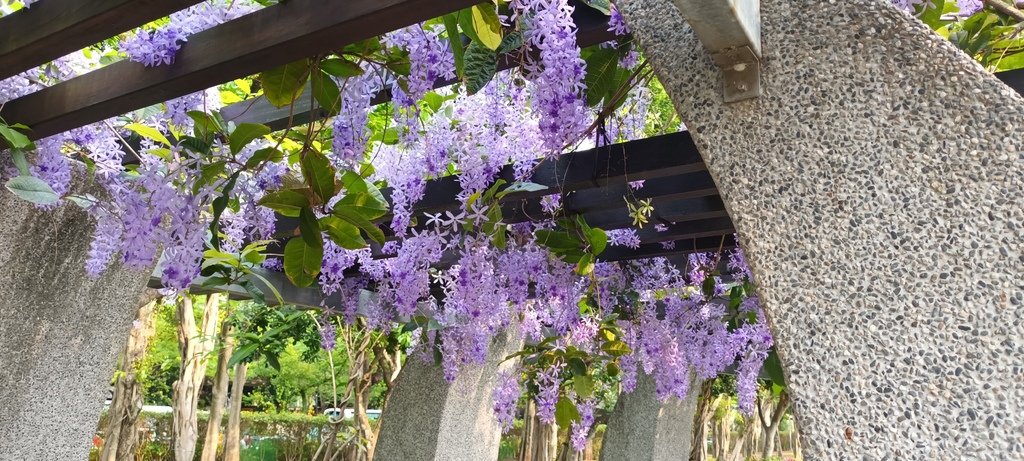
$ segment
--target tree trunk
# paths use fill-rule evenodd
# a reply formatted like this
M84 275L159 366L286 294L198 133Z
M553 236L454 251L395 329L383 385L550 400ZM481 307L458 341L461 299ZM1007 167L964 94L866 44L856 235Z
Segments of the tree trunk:
M222 294L212 294L207 296L200 328L196 326L192 302L190 296L186 294L180 297L177 305L178 335L181 366L178 380L173 384L172 411L173 416L172 433L172 447L176 461L190 461L194 460L198 429L197 411L198 407L198 400L205 375L209 354L213 349Z
M714 380L705 380L701 385L701 389L696 410L694 414L693 433L693 437L691 445L691 451L689 459L692 461L705 461L706 457L706 428L707 422L714 410L714 407L711 396L711 387Z
M240 429L242 400L246 378L247 368L247 363L242 362L235 365L234 378L231 385L227 429L225 433L224 452L223 461L239 461L240 457Z
M121 355L121 360L116 373L115 390L108 413L107 423L103 430L105 438L103 448L98 459L102 461L117 461L133 459L138 436L136 424L143 405L143 400L140 385L137 379L137 366L144 359L148 346L148 342L155 332L155 313L157 293L155 290L146 290L140 300L141 305L138 311L137 317Z
M218 342L220 349L218 354L217 369L214 381L209 417L201 461L216 461L222 422L227 399L228 386L230 381L228 363L233 352L232 329L228 321L221 324Z
M748 417L744 422L743 430L736 439L735 444L729 457L729 460L734 461L742 461L743 457L743 453L751 438L752 433L755 427L757 427L757 423Z
M799 461L802 460L801 439L798 427L796 418L793 418L792 424L791 439L792 443L791 443L794 454L794 458Z
M524 414L524 423L521 432L521 437L518 458L519 461L533 461L533 445L534 441L533 434L535 419L535 405L532 399L527 402Z
M762 459L766 459L770 456L774 455L775 444L778 434L778 430L783 417L790 403L788 395L784 390L780 395L778 404L774 405L774 409L771 414L771 419L769 423L764 425L765 439L764 448L762 452ZM765 421L763 418L762 425Z

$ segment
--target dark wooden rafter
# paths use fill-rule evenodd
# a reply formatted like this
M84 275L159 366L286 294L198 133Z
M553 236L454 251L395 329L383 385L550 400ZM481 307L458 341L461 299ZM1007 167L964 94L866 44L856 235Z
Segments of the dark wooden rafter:
M253 13L191 36L187 44L177 53L174 64L149 68L130 61L121 61L7 103L0 112L4 119L32 126L31 138L38 139L204 89L306 57L326 53L347 45L475 4L475 0L291 0Z
M203 0L47 0L0 19L0 80L38 66L111 37L201 2Z
M276 131L287 128L290 120L292 125L304 125L315 119L323 119L330 116L327 112L320 108L318 104L308 98L298 98L291 106L279 107L270 104L262 95L254 98L232 104L221 109L220 114L226 120L238 123L257 123L264 124ZM601 13L577 1L572 1L575 5L573 20L577 27L577 45L583 48L616 39L615 35L608 30L608 17ZM521 63L517 56L506 55L499 58L498 69L504 70L516 67ZM390 101L392 97L390 89L385 88L373 96L371 103L375 105ZM433 84L435 89L449 86L458 83L458 80L440 79ZM310 89L307 83L303 94L309 94Z

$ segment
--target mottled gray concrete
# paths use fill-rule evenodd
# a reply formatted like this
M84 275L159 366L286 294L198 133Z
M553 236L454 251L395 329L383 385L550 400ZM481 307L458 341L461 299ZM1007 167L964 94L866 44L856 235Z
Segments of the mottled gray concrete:
M497 458L500 441L501 431L493 412L492 394L498 372L512 366L514 361L500 362L520 348L519 334L511 329L492 343L489 356L485 364L463 367L454 382L449 385L443 378L441 367L433 362L425 362L417 357L410 357L396 380L381 418L381 425L374 455L374 461L402 461L417 460L464 461L493 460Z
M762 0L763 59L762 98L723 105L719 73L669 0L618 0L618 4L692 134L720 190L747 253L767 309L794 400L808 459L905 460L1024 459L1024 205L1024 100L915 19L893 8L887 0Z
M690 452L693 433L693 425L697 402L701 387L699 382L691 383L691 391L684 400L672 398L662 404L655 396L655 383L653 378L641 372L638 376L637 386L633 392L620 394L607 426L603 440L600 459L604 461L647 461L687 460Z
M0 460L85 460L108 392L117 353L126 339L148 276L148 271L130 271L116 268L99 279L90 279L83 270L93 227L91 221L79 207L69 204L54 210L39 210L0 187L0 210L4 211L0 225Z

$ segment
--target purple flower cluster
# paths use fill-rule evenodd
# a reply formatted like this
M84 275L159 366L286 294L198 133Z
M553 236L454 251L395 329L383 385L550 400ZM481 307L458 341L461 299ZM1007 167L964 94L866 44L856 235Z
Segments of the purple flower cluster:
M587 118L585 102L582 96L585 87L583 80L586 72L585 63L580 56L580 50L576 43L576 27L571 16L574 9L566 0L514 0L511 4L525 26L524 43L529 47L540 51L540 59L527 61L523 67L527 72L528 78L534 83L532 109L540 119L540 129L544 145L549 155L557 155L565 146L575 143L587 125Z
M258 9L260 5L253 1L240 1L208 0L207 2L182 10L171 15L168 22L155 29L147 30L141 29L120 42L120 50L127 54L129 59L149 67L172 64L177 52L190 35L242 16Z
M325 314L321 316L319 322L320 326L319 331L321 348L327 351L333 351L336 346L336 329L332 318L325 313Z
M595 420L594 415L594 402L591 398L578 404L577 409L580 415L580 420L571 424L570 440L573 447L574 451L579 452L583 451L586 446L590 430L593 425Z
M621 229L618 229L606 231L609 245L618 246L622 246L633 249L639 248L641 242L635 228L625 228Z
M493 400L493 409L497 419L502 428L502 432L506 433L512 428L516 412L516 408L518 400L521 394L521 390L517 370L499 372L497 378L497 384L492 394Z

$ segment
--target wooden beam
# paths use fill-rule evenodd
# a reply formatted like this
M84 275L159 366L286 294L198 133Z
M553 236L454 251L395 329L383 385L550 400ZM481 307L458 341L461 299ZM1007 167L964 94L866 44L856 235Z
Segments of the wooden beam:
M318 120L326 118L329 114L308 98L299 98L293 105L279 108L270 104L262 95L254 98L232 104L221 109L220 113L225 120L241 123L256 123L265 124L275 131L286 129L290 118L294 126L308 124L314 117ZM576 0L570 1L576 7L572 16L577 28L577 45L583 48L616 39L614 34L608 30L608 17L594 9ZM517 56L507 55L498 60L498 71L517 67L521 61ZM392 98L389 88L384 88L371 99L374 105L389 102ZM458 79L450 80L437 80L433 85L435 89L445 87L458 83ZM309 94L308 84L304 94Z
M44 0L13 14L0 18L0 80L31 69L149 22L196 4L202 0Z
M618 261L646 259L656 257L664 257L701 252L716 252L720 249L725 250L735 248L736 244L734 236L730 234L720 236L677 240L673 249L666 249L661 243L651 243L643 244L636 250L618 246L610 246L597 258L602 261Z
M343 46L472 5L475 0L291 0L256 12L193 35L178 53L173 64L149 68L130 61L122 61L7 103L0 112L0 116L12 123L24 123L32 128L31 138L38 139L201 90L305 57L326 53Z

